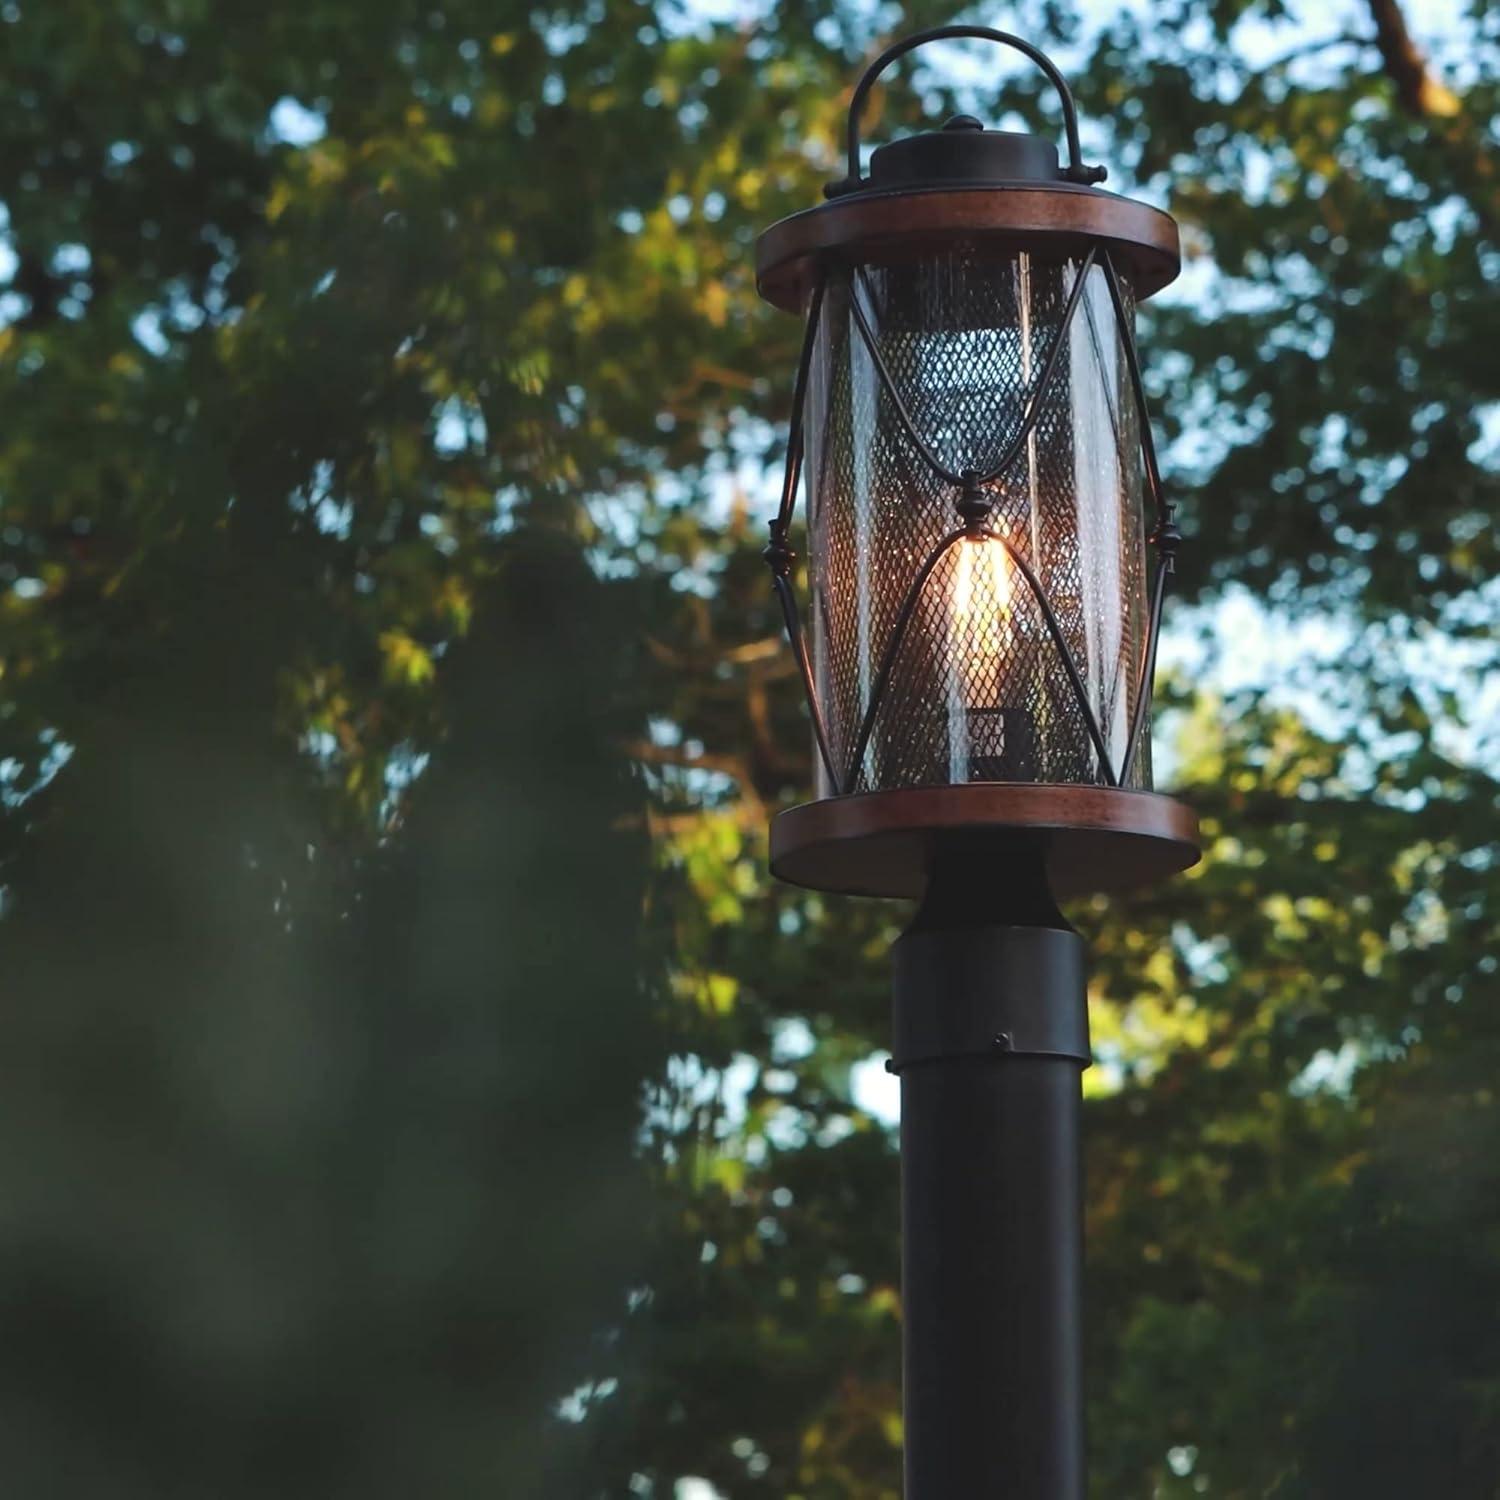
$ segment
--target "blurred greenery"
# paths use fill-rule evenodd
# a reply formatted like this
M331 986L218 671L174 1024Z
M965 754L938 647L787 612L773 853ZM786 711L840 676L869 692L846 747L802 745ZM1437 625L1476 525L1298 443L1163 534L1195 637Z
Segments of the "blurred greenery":
M1209 835L1206 864L1171 887L1073 914L1093 945L1097 1068L1089 1075L1090 1425L1098 1497L1500 1496L1500 899L1494 713L1500 12L1454 0L1437 61L1423 56L1426 3L1164 0L1145 9L1070 3L684 6L669 0L309 0L244 7L190 0L5 0L0 17L0 1405L9 1492L19 1495L488 1495L670 1498L694 1475L736 1500L886 1500L900 1483L895 1146L858 1084L886 1040L885 948L902 912L772 887L765 872L767 813L807 792L807 730L758 556L799 330L754 299L754 234L818 196L857 67L894 31L965 18L1022 31L1064 57L1114 184L1171 203L1190 251L1185 286L1142 320L1164 452L1190 537L1158 744ZM895 79L878 102L877 135L955 105L1053 130L1056 112L1037 78L960 47ZM1332 643L1279 683L1191 666L1245 653L1272 621ZM1213 631L1227 600L1265 608L1254 630Z

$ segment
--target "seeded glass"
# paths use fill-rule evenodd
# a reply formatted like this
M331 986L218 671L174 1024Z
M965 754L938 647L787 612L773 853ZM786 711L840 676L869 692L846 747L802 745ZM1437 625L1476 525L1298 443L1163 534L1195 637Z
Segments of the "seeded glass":
M960 525L957 488L936 475L904 430L849 307L856 295L914 428L949 470L988 472L1016 437L1054 345L1061 343L1035 426L1008 469L986 490L994 505L988 524L1030 564L1056 615L1115 769L1125 758L1148 618L1139 433L1121 339L1103 270L1091 270L1070 325L1063 318L1080 262L968 245L931 258L843 267L831 272L809 379L806 414L812 663L835 765L851 784L835 789L820 765L820 794L978 781L1104 784L1105 779L1072 683L1030 588L999 542L960 540L941 557L916 602L857 768L851 763L902 603L926 560ZM1146 725L1128 785L1150 787L1149 729Z

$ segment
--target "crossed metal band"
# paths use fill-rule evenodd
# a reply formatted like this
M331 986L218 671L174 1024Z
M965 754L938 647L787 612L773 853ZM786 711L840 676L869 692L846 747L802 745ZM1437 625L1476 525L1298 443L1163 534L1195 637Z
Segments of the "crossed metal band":
M1154 685L1158 641L1166 583L1182 539L1171 502L1165 500L1135 340L1116 269L1107 248L1095 244L1082 259L1055 336L1014 437L990 469L957 471L944 464L918 431L882 353L854 285L849 298L853 320L887 398L908 441L935 475L961 492L956 509L964 524L945 535L928 555L910 583L885 644L858 729L847 769L841 776L834 761L790 575L795 556L788 541L804 456L804 413L810 369L825 298L827 275L821 273L813 289L796 377L780 506L765 553L809 706L819 752L831 784L841 793L854 792L881 706L911 621L932 575L948 552L962 540L987 540L1001 544L1037 603L1081 714L1106 785L1114 788L1129 781ZM1021 453L1040 416L1089 275L1097 264L1103 271L1120 334L1140 426L1142 456L1153 521L1149 539L1157 554L1149 617L1125 751L1118 772L1114 769L1079 668L1037 574L1006 536L984 526L992 505L982 492L1005 474ZM863 273L857 267L854 278L863 286Z

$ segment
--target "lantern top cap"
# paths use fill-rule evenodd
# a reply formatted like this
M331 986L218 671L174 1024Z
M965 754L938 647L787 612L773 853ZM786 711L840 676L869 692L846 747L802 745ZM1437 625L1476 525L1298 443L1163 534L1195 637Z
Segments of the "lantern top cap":
M954 25L923 31L894 43L869 65L853 91L846 126L846 175L823 190L828 202L784 219L767 230L757 243L757 286L763 297L780 308L799 313L829 257L855 260L927 254L958 241L984 241L1042 253L1079 254L1090 244L1103 244L1141 300L1173 281L1180 268L1180 244L1176 222L1157 208L1099 190L1107 170L1083 162L1075 104L1065 79L1046 53L1022 38L983 26ZM929 42L962 38L988 40L1020 51L1044 73L1059 98L1063 120L1066 162L1052 142L1032 134L989 130L974 116L958 115L941 128L894 140L873 152L868 177L861 167L861 122L871 90L882 73L899 58Z
M1030 134L988 130L973 116L955 116L941 130L904 137L874 151L868 182L870 190L965 183L1055 183L1061 178L1057 148L1043 137Z

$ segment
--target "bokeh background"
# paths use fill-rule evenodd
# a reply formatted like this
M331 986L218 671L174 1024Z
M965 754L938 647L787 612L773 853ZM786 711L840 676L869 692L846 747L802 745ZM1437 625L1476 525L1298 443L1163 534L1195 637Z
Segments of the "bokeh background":
M1098 1498L1500 1496L1500 740L1495 521L1500 450L1500 12L1480 0L1001 0L994 4L685 0L5 0L0 13L0 1464L8 1497L544 1497L548 1500L888 1500L900 1484L894 1102L884 1074L887 945L903 912L775 888L766 878L766 816L807 791L808 734L760 557L799 329L753 296L752 239L768 221L818 200L853 78L891 34L962 18L1017 30L1051 49L1075 79L1091 160L1182 219L1187 268L1142 320L1159 436L1190 539L1168 624L1157 764L1204 816L1208 859L1192 876L1137 900L1072 910L1093 948L1097 1065L1087 1077L1090 1421ZM873 139L956 108L1055 133L1043 80L1000 52L958 43L923 54L877 95Z

